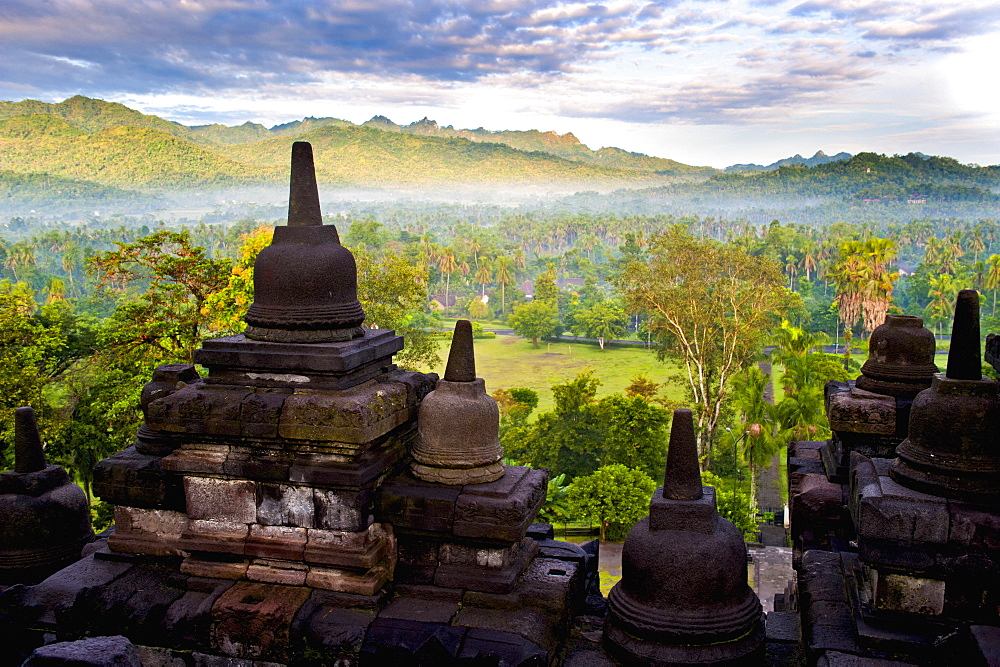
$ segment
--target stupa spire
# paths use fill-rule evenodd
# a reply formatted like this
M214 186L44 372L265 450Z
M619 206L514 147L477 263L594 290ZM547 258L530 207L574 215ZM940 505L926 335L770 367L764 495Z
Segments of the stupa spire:
M947 366L946 376L951 379L970 380L978 380L982 379L980 329L979 294L974 290L961 290L956 301L952 334Z
M692 411L688 409L678 409L674 411L667 456L663 493L663 497L675 500L699 500L703 494L697 452L697 445L693 426Z
M20 407L15 410L15 471L22 474L40 471L46 469L46 460L35 417L34 410L30 407Z
M292 146L289 199L288 219L287 224L291 226L319 226L323 224L314 164L312 146L307 142L294 142Z
M473 382L476 378L476 372L471 321L466 320L459 320L456 324L453 336L446 368L444 376L444 380L452 382Z

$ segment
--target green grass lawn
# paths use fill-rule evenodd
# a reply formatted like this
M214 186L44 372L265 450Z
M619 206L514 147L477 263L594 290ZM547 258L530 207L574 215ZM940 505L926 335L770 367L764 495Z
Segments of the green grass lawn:
M540 400L537 412L550 411L553 406L551 386L572 379L583 370L592 369L601 383L598 392L599 396L620 392L629 385L632 377L638 374L645 375L655 382L662 383L672 378L680 378L681 368L675 363L664 363L657 360L655 352L632 346L609 346L603 351L596 345L566 342L550 343L541 342L536 350L530 341L516 336L498 336L493 339L476 339L475 344L477 375L486 381L487 392L500 388L527 387L538 391ZM675 382L660 391L672 400L682 401L684 396L683 386ZM441 341L440 354L442 361L438 367L420 369L443 374L451 338Z

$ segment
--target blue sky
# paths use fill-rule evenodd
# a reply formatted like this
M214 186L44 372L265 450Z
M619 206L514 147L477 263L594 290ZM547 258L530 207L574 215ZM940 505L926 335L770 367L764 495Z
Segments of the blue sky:
M328 0L315 2L263 0L3 0L0 4L0 99L58 101L77 93L112 100L186 124L260 122L268 126L308 116L332 116L360 123L379 113L405 125L426 116L455 127L570 131L591 147L614 146L689 163L722 166L738 162L768 162L797 153L873 150L889 154L920 151L980 164L1000 164L1000 3L976 1L895 2L891 0L632 1L576 3L539 0Z

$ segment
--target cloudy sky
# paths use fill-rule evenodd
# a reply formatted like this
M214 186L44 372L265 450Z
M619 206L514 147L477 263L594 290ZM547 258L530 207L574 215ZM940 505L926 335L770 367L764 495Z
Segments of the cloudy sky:
M611 145L694 164L766 163L796 153L872 150L889 154L921 151L981 164L1000 164L1000 2L975 0L897 1L893 0L623 1L585 3L524 0L4 0L0 4L0 99L58 101L75 94L101 97L187 124L260 122L269 125L309 116L333 116L360 123L378 113L404 125L426 116L457 127L570 131L592 148Z

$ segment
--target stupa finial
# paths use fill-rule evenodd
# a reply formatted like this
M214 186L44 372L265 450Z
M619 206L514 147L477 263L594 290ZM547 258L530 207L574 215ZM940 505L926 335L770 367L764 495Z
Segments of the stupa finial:
M307 142L294 142L292 148L289 199L288 219L287 224L291 226L318 226L323 224L314 165L313 153L311 144Z
M444 377L444 380L452 382L473 382L476 378L476 374L472 327L469 320L458 320L455 327Z
M15 472L20 473L26 473L37 472L45 469L47 464L35 417L34 410L30 407L20 407L15 410Z
M980 328L979 295L976 290L961 290L956 301L951 342L948 358L946 376L951 379L972 380L980 380L982 376Z
M663 490L664 498L676 500L699 500L703 495L697 452L697 444L693 426L692 411L688 409L676 409L673 414Z

